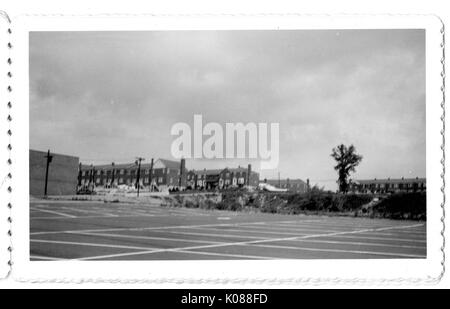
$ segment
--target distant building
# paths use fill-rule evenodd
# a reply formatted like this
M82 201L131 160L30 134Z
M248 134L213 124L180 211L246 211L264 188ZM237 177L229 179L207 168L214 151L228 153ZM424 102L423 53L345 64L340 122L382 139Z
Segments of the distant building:
M233 168L215 169L193 170L187 172L187 179L188 187L192 189L224 189L234 187L252 186L256 187L259 182L259 173L252 171L250 163L247 168L241 167Z
M79 165L78 186L85 189L92 189L96 187L102 187L107 188L116 187L120 185L125 185L137 187L138 163L116 164L112 163L107 165ZM142 163L140 168L139 181L140 187L156 187L160 189L181 188L186 188L186 181L187 171L185 167L185 160L177 161L162 159L158 159L154 164L150 163Z
M292 179L286 178L288 179L265 179L263 182L271 185L277 188L283 189L287 189L290 192L303 193L307 192L308 188L308 186L306 182L300 179Z
M50 153L51 157L48 170L47 195L69 195L76 194L77 186L77 179L79 159L78 157L71 156L53 153ZM47 163L47 152L34 150L29 150L29 175L30 195L37 196L44 196L45 184L45 178Z
M426 192L426 178L417 178L409 178L393 179L389 178L385 179L359 180L355 180L351 183L350 188L351 191L357 193L388 193L411 192Z

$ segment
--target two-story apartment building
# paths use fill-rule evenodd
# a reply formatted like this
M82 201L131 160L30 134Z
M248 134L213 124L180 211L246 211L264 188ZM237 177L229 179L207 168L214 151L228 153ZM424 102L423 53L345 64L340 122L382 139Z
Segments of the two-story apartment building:
M252 171L250 163L247 168L241 167L234 168L214 169L192 170L188 172L187 177L188 188L197 189L225 189L230 187L257 186L259 182L259 173Z
M155 162L141 164L140 169L137 162L133 163L119 164L114 163L106 165L86 165L80 164L78 175L78 187L91 190L96 187L112 188L124 185L137 187L138 171L139 169L139 184L141 188L156 188L160 189L171 188L184 188L186 185L186 177L187 171L185 165L185 160L177 161L163 159L159 159Z
M415 178L407 178L393 179L389 178L385 179L359 180L355 180L351 183L350 190L356 193L388 193L411 192L426 192L426 178L421 178L417 177Z

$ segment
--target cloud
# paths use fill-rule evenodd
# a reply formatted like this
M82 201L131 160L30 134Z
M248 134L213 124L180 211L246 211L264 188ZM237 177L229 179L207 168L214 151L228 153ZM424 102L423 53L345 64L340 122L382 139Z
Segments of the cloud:
M341 142L354 144L364 159L357 173L357 177L378 177L425 176L425 30L356 30L260 31L164 31L142 32L31 32L30 37L30 147L58 151L97 161L128 160L138 155L149 157L170 157L170 125L180 121L192 123L193 114L201 113L205 121L224 122L280 122L280 171L284 176L328 180L336 177L330 156L331 148ZM199 167L206 162L192 161L191 166ZM268 178L277 174L277 170L265 174ZM224 164L210 161L206 164Z

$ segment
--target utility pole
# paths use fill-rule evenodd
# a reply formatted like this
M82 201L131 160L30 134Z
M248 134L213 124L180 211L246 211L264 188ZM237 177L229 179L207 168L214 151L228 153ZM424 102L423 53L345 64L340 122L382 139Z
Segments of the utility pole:
M137 187L137 195L139 198L140 186L140 173L141 161L146 159L139 157L135 158L137 159L136 163L138 164L137 177L136 183Z
M91 163L92 169L92 192L96 191L95 190L96 183L96 179L95 178L96 174L95 165L94 167Z
M153 184L152 186L153 178L152 180L153 168L154 160L152 157L151 161L149 175L150 191L151 192L153 192Z
M50 150L48 150L48 152L46 156L45 155L46 161L46 168L45 181L44 196L47 197L48 178L49 166L50 162L51 163L53 157L54 156L50 155Z
M79 187L81 186L82 174L82 164L80 161L78 169L78 181L77 186Z
M179 180L178 184L180 189L180 191L183 184L183 180L185 167L185 160L183 157L180 162L180 167L179 174L180 172Z
M115 179L115 164L116 163L112 162L112 174L110 182L110 188L113 188Z
M281 187L281 183L280 172L278 172L278 183L280 189Z

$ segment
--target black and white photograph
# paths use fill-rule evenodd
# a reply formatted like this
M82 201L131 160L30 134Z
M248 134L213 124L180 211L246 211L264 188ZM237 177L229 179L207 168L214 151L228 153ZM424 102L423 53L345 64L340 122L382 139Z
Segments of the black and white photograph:
M427 259L427 207L440 207L427 204L426 73L426 33L424 29L342 29L314 30L296 29L258 30L47 31L29 31L29 239L30 261L218 260Z

